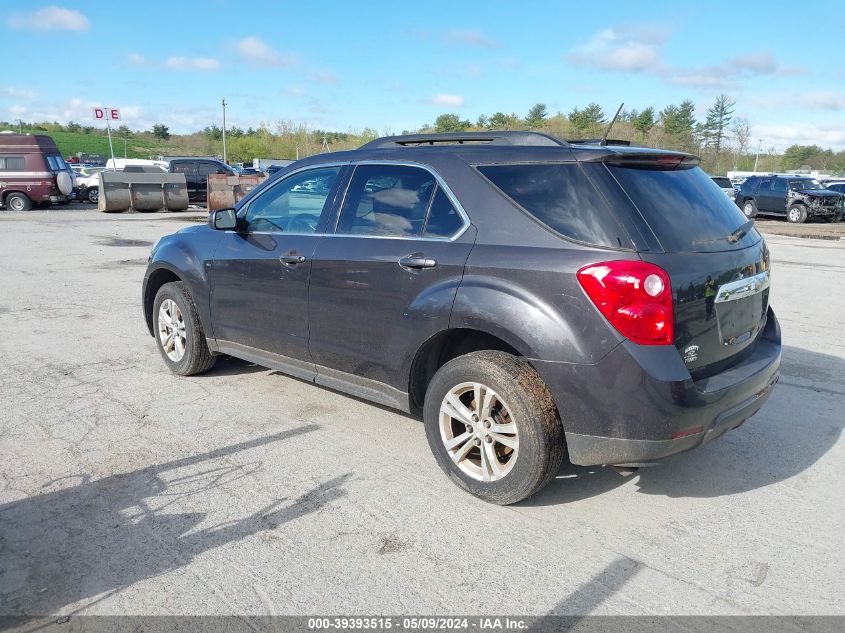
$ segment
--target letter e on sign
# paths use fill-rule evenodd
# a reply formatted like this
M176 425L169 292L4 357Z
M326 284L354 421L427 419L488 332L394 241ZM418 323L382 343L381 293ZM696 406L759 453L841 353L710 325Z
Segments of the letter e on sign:
M102 108L94 107L93 110L94 119L97 120L103 120L105 117L105 112Z
M109 118L112 120L119 120L120 118L120 114L119 110L120 109L112 108L108 110Z

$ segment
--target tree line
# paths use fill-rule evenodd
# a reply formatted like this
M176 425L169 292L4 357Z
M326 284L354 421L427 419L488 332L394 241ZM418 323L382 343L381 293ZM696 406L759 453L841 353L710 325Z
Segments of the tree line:
M816 145L793 145L780 154L773 147L763 148L753 139L748 118L734 116L735 101L724 93L717 97L701 119L697 118L693 101L688 99L661 107L650 106L641 110L624 108L610 133L610 138L629 141L633 144L679 150L700 155L704 169L714 174L723 174L729 170L752 170L756 164L759 171L786 171L806 168L845 173L845 151L834 152ZM352 149L381 135L372 127L342 132L310 128L306 125L289 120L279 120L244 129L237 126L226 129L227 154L230 161L248 163L255 157L286 158L302 157L330 150ZM455 113L441 113L433 122L402 133L504 130L537 130L565 139L599 138L604 133L615 110L609 114L597 103L593 102L566 112L550 113L546 104L536 102L525 115L500 111L479 115L474 122ZM157 123L145 132L133 131L123 124L112 133L118 138L136 139L159 143L170 153L222 155L222 129L214 123L192 134L172 134L167 124ZM104 134L103 130L71 121L65 124L53 123L23 124L28 128L47 131L56 130L86 134ZM18 123L0 122L0 129L17 130Z

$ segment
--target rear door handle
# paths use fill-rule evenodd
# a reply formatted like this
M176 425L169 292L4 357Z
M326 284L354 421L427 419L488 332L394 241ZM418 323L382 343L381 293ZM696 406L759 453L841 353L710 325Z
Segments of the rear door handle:
M284 264L298 264L306 262L306 256L294 253L289 253L281 256L279 259Z
M431 268L436 266L436 260L430 258L426 258L423 253L414 253L414 254L400 258L398 262L400 266L407 268L421 269L424 268Z

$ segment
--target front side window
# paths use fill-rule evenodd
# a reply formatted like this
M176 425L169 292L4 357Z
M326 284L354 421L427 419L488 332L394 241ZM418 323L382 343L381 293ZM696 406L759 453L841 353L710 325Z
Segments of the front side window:
M422 168L398 165L361 165L356 168L339 218L336 232L340 234L400 237L422 237L426 216L437 185L435 178L430 172Z
M786 181L782 179L774 179L772 190L775 192L779 192L783 193L787 190Z
M315 233L332 188L341 168L335 166L311 169L291 175L268 189L250 203L245 218L249 232L272 232Z

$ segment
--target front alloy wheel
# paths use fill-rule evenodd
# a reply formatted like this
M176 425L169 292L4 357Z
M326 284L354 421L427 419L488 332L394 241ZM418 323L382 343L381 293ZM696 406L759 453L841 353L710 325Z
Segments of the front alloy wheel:
M184 356L186 348L186 331L184 317L178 305L171 299L166 299L161 303L158 313L158 332L163 350L169 359L175 363L179 363Z
M517 428L509 409L496 392L480 382L464 382L451 389L442 400L440 411L440 432L445 448L452 460L463 473L476 480L487 482L502 479L512 470L517 459L519 450L519 437Z

